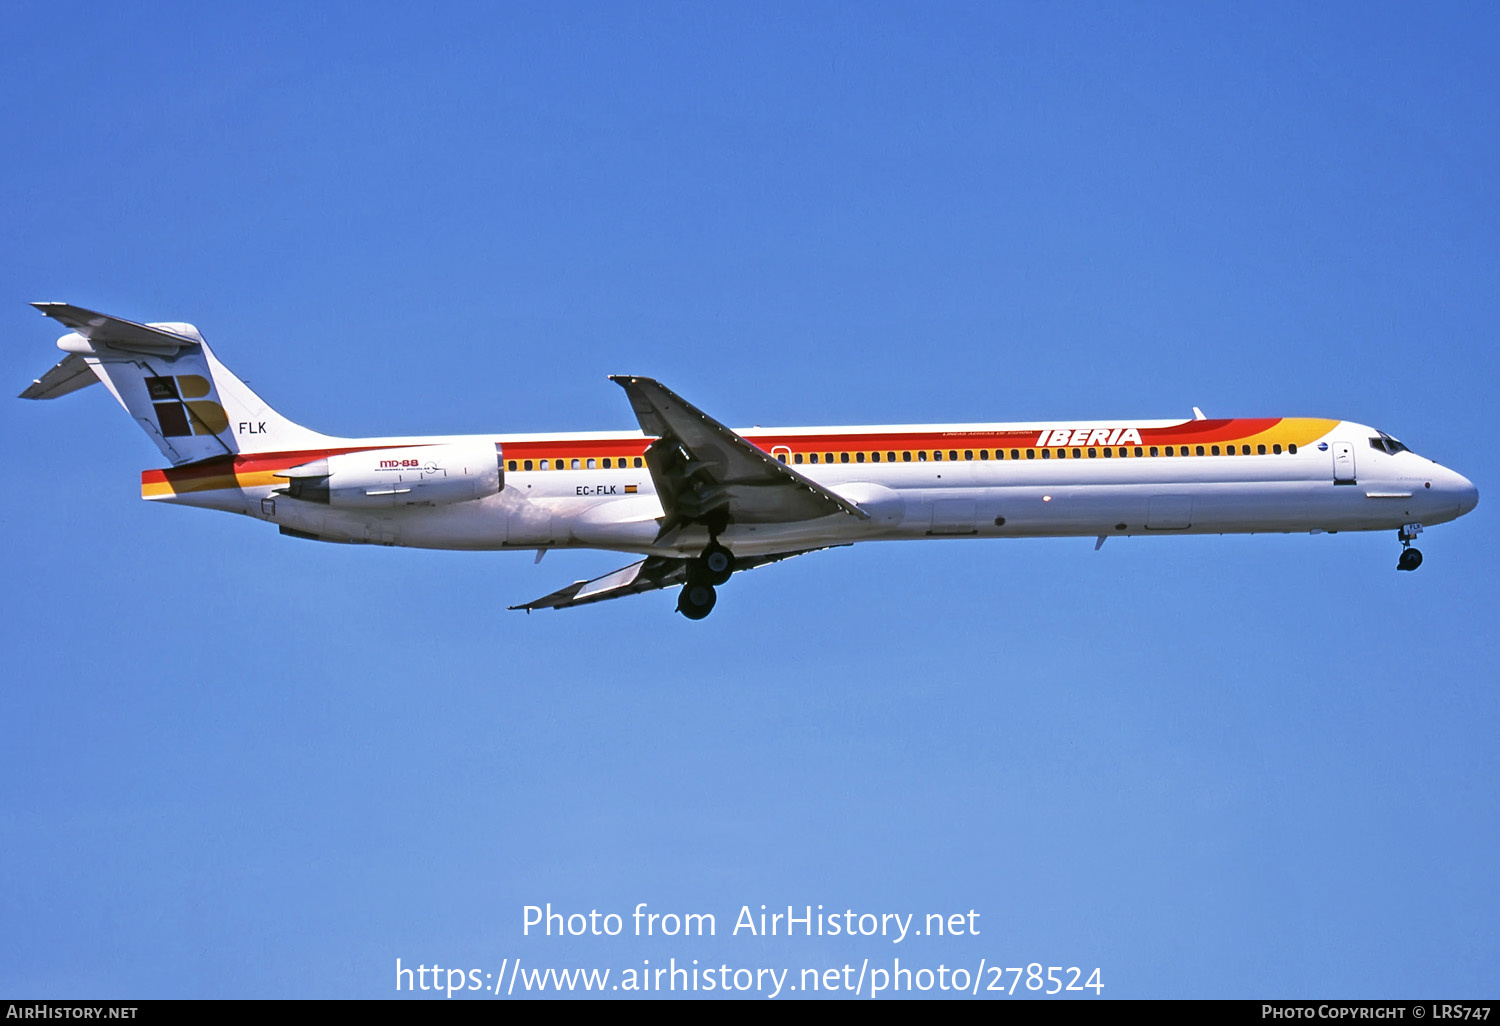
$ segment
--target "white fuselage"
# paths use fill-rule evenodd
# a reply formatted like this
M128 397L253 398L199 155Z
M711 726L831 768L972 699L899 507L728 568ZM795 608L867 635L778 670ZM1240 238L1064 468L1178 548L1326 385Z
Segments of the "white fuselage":
M798 523L729 523L718 539L741 557L863 541L958 537L1023 537L1385 530L1451 521L1475 506L1478 492L1466 478L1403 448L1388 452L1376 430L1346 421L1283 420L981 425L753 430L738 432L810 480L860 507L868 520L841 513ZM586 547L665 556L693 556L709 539L702 526L661 532L662 505L641 455L652 439L637 433L347 440L339 452L493 442L502 456L503 480L497 493L466 501L358 510L289 498L276 471L319 458L317 451L237 457L233 467L189 485L185 469L148 472L142 483L147 498L239 511L324 540L451 549ZM1265 444L1283 436L1301 441Z

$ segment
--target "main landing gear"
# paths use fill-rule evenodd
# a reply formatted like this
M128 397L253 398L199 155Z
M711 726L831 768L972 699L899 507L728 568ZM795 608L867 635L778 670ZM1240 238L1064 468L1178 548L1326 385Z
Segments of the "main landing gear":
M1398 532L1398 536L1402 543L1402 551L1398 560L1397 570L1402 571L1413 571L1419 567L1423 560L1422 552L1410 545L1412 541L1422 530L1422 524L1409 524L1403 526Z
M689 619L701 620L711 612L717 601L715 586L726 583L734 571L735 562L732 553L714 538L698 557L689 563L686 583L679 594L677 610Z

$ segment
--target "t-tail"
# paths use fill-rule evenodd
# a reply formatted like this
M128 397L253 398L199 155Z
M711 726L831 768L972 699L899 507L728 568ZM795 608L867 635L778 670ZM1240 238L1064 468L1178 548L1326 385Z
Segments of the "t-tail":
M317 448L331 439L282 417L216 359L195 325L171 322L137 323L61 303L33 303L38 310L72 330L56 343L68 355L20 394L23 399L52 399L101 381L175 466L241 453L273 452Z

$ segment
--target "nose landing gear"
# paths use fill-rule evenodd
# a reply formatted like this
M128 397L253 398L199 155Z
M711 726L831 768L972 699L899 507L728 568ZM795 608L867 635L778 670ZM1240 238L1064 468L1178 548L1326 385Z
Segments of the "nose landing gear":
M1413 539L1422 532L1422 524L1409 524L1403 526L1398 532L1398 536L1402 543L1402 551L1398 560L1397 570L1402 571L1413 571L1419 567L1423 560L1422 552L1410 545Z

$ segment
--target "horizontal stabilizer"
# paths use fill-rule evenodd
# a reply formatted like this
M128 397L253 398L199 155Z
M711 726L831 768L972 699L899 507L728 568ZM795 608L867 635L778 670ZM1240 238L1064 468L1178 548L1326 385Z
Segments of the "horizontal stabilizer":
M95 383L99 379L80 354L69 354L21 393L19 397L29 399L51 399L68 394Z
M91 342L126 351L171 357L184 348L201 345L202 339L191 325L141 324L58 302L40 302L31 304L43 314L63 324Z
M55 343L68 356L22 392L22 398L51 399L79 389L99 379L174 466L241 453L328 449L332 438L304 428L280 415L217 360L195 325L179 322L139 323L61 302L32 303L39 312L71 329Z

